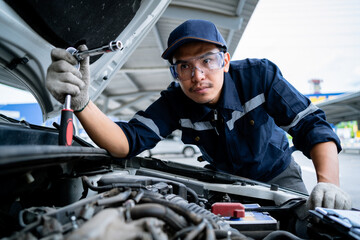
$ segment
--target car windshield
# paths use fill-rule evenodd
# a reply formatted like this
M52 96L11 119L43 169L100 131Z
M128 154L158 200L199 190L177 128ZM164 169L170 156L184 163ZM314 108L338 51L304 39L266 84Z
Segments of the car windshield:
M42 124L42 117L41 110L38 104L32 94L27 91L15 88L0 84L0 93L1 91L0 100L0 113L9 117L20 120L25 120L31 123L36 124Z

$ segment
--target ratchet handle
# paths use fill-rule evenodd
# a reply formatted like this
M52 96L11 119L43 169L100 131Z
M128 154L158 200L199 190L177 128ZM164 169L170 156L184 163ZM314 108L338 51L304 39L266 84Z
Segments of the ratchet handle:
M107 45L91 49L86 50L84 51L80 51L72 47L67 48L66 51L70 52L77 60L78 62L82 61L85 57L92 56L94 56L106 53L113 52L120 50L123 50L124 47L121 41L112 41Z
M73 137L73 132L74 128L73 123L73 110L71 109L62 109L61 116L59 135L59 145L67 146L71 146L72 145Z
M73 135L74 126L73 125L73 111L70 106L71 106L71 95L66 95L64 106L61 113L60 127L59 134L59 145L67 146L71 146L72 145Z
M65 99L65 105L62 110L61 115L59 135L59 145L70 146L72 145L74 125L73 127L73 111L71 108L71 95L67 95ZM98 55L123 49L123 44L119 41L111 41L109 44L98 48L86 50L84 51L80 51L72 47L67 48L66 51L73 55L78 61L75 66L79 71L80 65L80 61L82 61L85 57Z

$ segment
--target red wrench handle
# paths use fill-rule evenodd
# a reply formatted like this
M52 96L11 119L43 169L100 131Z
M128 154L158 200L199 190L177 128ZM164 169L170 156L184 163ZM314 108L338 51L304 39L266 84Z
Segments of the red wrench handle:
M73 128L74 130L73 121L73 110L69 109L63 109L61 113L61 120L60 125L61 127L59 133L59 145L70 146L72 145L73 137Z

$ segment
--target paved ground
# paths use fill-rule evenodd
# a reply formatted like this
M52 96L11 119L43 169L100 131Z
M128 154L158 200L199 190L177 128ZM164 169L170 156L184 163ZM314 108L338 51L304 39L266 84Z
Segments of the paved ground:
M340 176L340 184L342 189L349 193L352 198L353 203L353 207L360 209L360 163L360 154L353 152L352 154L349 150L348 152L339 154ZM316 183L316 177L314 168L312 164L311 160L307 159L301 152L295 152L294 155L295 160L299 163L302 169L304 182L309 191L309 193Z
M348 151L345 153L339 153L340 175L340 180L341 188L348 192L352 198L353 203L353 207L360 209L360 154L356 151L354 152ZM311 160L307 159L301 152L297 151L293 155L296 160L302 168L303 178L309 193L316 183L316 177L314 168ZM165 155L163 156L157 155L153 157L160 158L166 160L179 162L191 165L204 166L205 163L200 163L196 160L197 156L190 158L184 158L178 155Z

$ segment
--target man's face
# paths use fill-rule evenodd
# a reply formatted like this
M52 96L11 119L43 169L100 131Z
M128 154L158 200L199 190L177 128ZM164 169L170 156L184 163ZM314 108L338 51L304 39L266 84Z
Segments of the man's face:
M192 42L183 45L176 50L173 62L178 63L185 63L184 67L190 66L190 70L191 74L185 79L179 78L180 85L185 95L197 103L204 104L208 104L212 105L217 103L220 97L224 79L224 72L227 72L229 68L230 58L229 52L224 54L224 65L216 69L209 70L203 66L208 60L208 56L215 55L211 53L218 53L219 49L214 44L202 42Z

